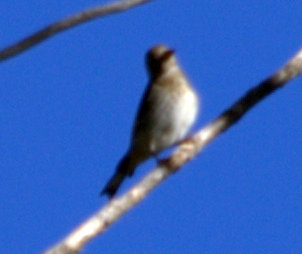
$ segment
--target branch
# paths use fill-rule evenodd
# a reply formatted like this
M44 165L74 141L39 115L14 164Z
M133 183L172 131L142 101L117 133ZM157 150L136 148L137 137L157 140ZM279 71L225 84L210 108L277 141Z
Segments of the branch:
M0 62L21 53L26 50L51 37L65 30L98 17L101 17L123 11L135 6L146 3L153 0L123 0L121 1L114 2L101 6L100 6L85 10L81 12L49 25L33 34L12 45L0 50Z
M99 234L103 232L121 216L144 198L154 188L170 175L178 170L181 166L194 157L211 141L234 124L250 109L267 96L282 86L287 82L298 76L302 71L302 48L287 64L274 74L249 91L241 98L215 120L207 125L202 129L190 138L181 143L176 151L168 159L164 160L153 170L145 176L142 180L126 193L120 197L112 200L93 216L89 218L81 225L72 232L61 242L44 253L47 254L71 254L78 253L84 245Z

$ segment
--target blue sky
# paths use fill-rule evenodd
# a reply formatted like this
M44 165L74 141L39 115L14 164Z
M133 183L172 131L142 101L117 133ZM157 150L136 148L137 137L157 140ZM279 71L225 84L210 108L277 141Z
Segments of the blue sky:
M1 64L0 71L0 163L1 167L0 186L0 253L38 253L56 242L105 203L107 199L98 197L99 192L114 171L117 163L126 151L133 121L139 101L146 86L147 79L144 63L144 55L147 49L156 44L163 43L175 49L180 63L202 98L201 113L192 131L196 130L215 118L247 90L283 65L301 46L302 8L298 1L188 1L158 0L129 11L87 23L56 36L28 51ZM302 246L302 172L301 167L302 135L301 78L298 78L255 107L237 124L215 140L196 158L156 189L141 203L86 247L83 252L88 254L105 253L215 253L300 253ZM61 18L104 1L54 1L48 2L28 0L28 1L0 1L0 46L5 46ZM141 178L156 162L150 160L138 168L134 177L123 184L120 194Z

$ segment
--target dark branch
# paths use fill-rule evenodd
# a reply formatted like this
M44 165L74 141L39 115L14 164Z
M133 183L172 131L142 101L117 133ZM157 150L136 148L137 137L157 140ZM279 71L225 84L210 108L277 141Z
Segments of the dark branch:
M75 14L60 21L54 23L42 29L35 33L12 45L0 50L0 62L21 53L26 50L55 35L67 29L71 28L75 26L91 20L98 17L102 17L108 15L123 11L141 4L146 3L153 0L125 0L111 3L101 6L85 10L79 13Z

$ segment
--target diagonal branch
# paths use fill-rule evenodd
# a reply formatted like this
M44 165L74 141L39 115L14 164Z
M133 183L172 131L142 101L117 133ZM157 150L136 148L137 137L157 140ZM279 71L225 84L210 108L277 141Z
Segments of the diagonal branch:
M123 0L121 1L113 2L105 5L96 7L89 9L83 11L49 25L33 34L12 45L7 47L0 50L0 62L21 53L26 50L59 33L65 30L98 17L102 17L108 15L123 11L135 6L146 3L153 0Z
M181 166L194 157L211 141L234 124L248 111L259 102L289 81L301 74L302 70L302 48L296 55L278 71L250 90L241 98L215 120L207 125L193 136L182 143L174 153L168 159L163 161L137 184L125 194L118 198L113 199L98 212L86 220L83 224L78 227L59 243L44 253L46 254L71 254L78 253L84 245L99 234L103 232L114 222L121 216L139 202L154 188L170 175L178 170Z

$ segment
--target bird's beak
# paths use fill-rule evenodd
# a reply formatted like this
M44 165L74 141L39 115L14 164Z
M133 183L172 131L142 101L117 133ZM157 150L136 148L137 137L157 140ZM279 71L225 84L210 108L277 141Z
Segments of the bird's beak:
M171 49L171 50L166 51L164 55L162 57L163 61L164 60L168 59L174 55L175 50Z
M175 50L174 49L170 49L170 51L169 49L167 53L171 54L172 56L175 52Z

